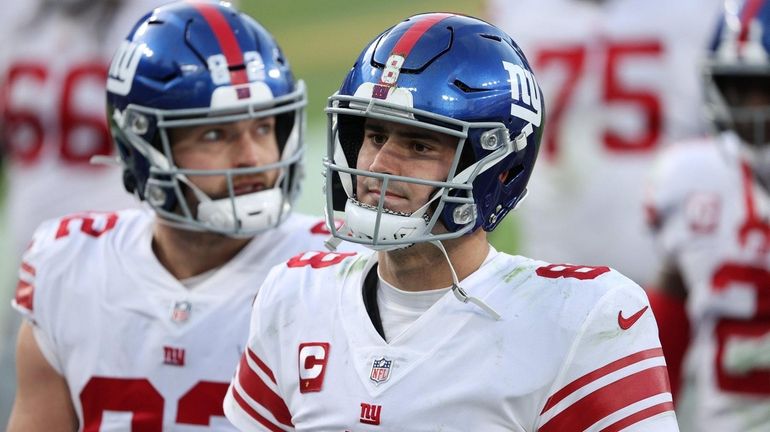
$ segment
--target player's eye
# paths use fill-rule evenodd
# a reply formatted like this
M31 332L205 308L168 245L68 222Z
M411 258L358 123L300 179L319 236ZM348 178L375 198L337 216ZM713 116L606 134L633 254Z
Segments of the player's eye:
M417 153L425 153L431 150L431 148L427 145L423 143L418 141L419 142L413 142L412 145L412 149Z
M257 135L261 136L265 136L270 134L273 132L273 128L272 124L261 124L256 127L256 131Z
M379 133L372 132L367 134L367 139L377 146L381 146L385 144L387 142L388 138L386 135Z
M224 137L224 132L220 129L209 129L204 132L200 137L201 141L208 142L214 142L222 140Z

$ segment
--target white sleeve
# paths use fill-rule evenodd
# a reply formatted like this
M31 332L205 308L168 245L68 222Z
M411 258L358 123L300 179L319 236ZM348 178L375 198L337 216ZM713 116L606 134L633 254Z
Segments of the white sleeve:
M647 217L647 222L657 243L662 250L665 256L671 257L676 255L678 250L688 241L688 231L685 205L688 194L688 179L680 177L688 171L681 166L679 153L676 148L662 153L655 163L649 180L645 202Z
M579 332L552 387L540 413L537 425L538 432L550 432L568 430L595 430L669 432L678 430L663 352L660 345L657 326L646 296L640 287L627 279L603 296L590 313Z
M29 247L24 252L18 273L19 280L17 284L12 306L32 325L34 338L41 352L53 369L63 376L63 368L59 359L53 327L51 328L57 302L54 297L58 287L47 276L47 271L51 264L51 260L46 253L52 246L49 241L53 236L52 225L55 221L49 221L42 224L35 232Z
M277 346L272 350L268 348L277 344L274 334L274 318L271 313L274 305L265 305L265 298L273 288L280 289L280 278L276 276L285 265L280 265L273 268L262 285L253 305L248 345L245 349L224 400L224 412L230 422L243 431L290 431L294 430L290 412L280 393L274 367L278 362L277 357L271 354L279 351Z

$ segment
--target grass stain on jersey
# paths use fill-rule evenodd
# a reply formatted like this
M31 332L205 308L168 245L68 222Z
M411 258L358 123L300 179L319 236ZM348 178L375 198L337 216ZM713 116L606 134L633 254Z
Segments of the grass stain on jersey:
M504 276L503 279L505 283L509 283L518 275L527 269L524 267L517 267Z
M342 279L348 275L358 272L362 272L365 267L368 260L368 256L361 256L359 253L353 261L347 260L343 261L344 265L340 269L337 274L338 279Z

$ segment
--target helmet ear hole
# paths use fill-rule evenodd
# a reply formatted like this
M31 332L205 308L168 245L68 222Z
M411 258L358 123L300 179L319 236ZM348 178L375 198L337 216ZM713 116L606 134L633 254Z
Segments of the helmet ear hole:
M500 175L504 174L504 178L502 178L502 182L506 186L513 182L525 169L523 164L520 163L515 165Z

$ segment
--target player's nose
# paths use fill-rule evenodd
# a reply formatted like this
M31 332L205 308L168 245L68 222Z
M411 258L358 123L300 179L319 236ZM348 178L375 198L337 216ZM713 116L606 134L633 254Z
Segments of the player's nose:
M398 174L399 168L404 162L404 158L398 145L390 140L381 146L375 155L370 165L369 170L373 172L388 174Z

